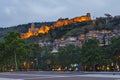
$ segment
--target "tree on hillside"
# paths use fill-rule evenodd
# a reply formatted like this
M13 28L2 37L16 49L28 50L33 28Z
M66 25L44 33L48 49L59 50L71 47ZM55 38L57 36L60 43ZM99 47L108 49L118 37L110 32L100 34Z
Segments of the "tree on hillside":
M58 65L65 66L63 67L70 65L71 64L80 63L79 58L80 58L81 50L79 46L71 45L67 45L69 46L62 47L60 48L58 53L57 60Z
M120 64L120 37L119 36L117 37L113 37L111 41L111 43L107 49L109 56L112 60L115 64L116 63Z
M81 60L83 65L85 65L95 67L96 64L103 64L101 63L104 55L103 56L101 48L98 44L98 41L95 39L90 39L88 40L84 43L82 47Z
M7 61L6 58L7 58L6 54L8 54L6 52L5 45L3 41L0 41L0 67L4 66L5 65L5 61Z
M7 60L9 61L5 63L12 62L12 64L14 59L14 62L15 68L17 71L18 67L18 63L20 63L20 61L23 57L27 55L27 53L31 50L28 50L28 47L25 42L21 39L19 34L14 32L9 32L9 34L5 36L3 42L4 40L4 46L5 50L1 50L4 52L3 56L4 54L7 58L6 57L6 62Z

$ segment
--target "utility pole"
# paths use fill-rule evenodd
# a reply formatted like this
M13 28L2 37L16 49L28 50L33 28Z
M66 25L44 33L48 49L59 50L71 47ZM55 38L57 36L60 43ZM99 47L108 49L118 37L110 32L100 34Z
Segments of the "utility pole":
M106 44L106 35L105 31L108 26L107 27L108 23L108 19L113 16L109 15L111 14L106 13L103 15L107 16L105 18L105 22L104 33L104 37L103 35L104 41L104 47ZM107 39L107 41L108 41L108 40Z

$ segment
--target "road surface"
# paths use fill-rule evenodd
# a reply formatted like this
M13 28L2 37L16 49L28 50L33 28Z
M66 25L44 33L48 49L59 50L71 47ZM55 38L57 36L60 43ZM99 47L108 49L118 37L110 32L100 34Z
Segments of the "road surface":
M1 72L0 75L0 80L120 80L120 75L118 74L114 74L110 73L112 74L107 73L103 74L104 73L100 73L98 74L97 72L92 74L92 73L77 72L59 72L45 71L47 72L41 71L28 71L26 72Z

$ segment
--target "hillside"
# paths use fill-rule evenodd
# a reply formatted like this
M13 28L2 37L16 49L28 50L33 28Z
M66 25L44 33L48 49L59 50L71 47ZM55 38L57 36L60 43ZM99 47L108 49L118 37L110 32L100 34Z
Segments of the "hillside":
M32 23L27 23L29 24L23 24L11 27L5 28L0 28L0 39L2 39L8 32L13 31L20 33L24 33L28 31L28 30L31 26ZM35 27L38 28L43 25L50 25L54 23L52 22L37 22L33 23L37 26Z
M45 38L54 39L63 37L72 36L76 36L82 33L85 33L90 30L97 30L110 29L108 30L120 29L120 17L118 16L113 16L115 17L105 18L107 17L102 17L96 18L96 20L83 22L79 22L73 23L66 25L60 25L64 27L59 27L51 30L46 34L39 34L38 37L37 37L34 36L29 39L41 39ZM5 28L0 28L0 39L2 39L7 33L11 31L15 31L21 34L22 33L26 33L31 26L32 23L27 23L29 24L22 24L17 26ZM34 23L35 27L36 28L40 28L42 26L50 26L56 23L54 22L40 22L42 23L36 22L38 23ZM107 19L107 24L106 22Z

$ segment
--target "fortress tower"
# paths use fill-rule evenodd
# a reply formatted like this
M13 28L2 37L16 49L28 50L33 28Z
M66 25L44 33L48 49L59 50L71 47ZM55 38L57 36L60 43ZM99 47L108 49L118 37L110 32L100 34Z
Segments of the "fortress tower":
M86 14L87 17L91 17L91 14L89 13Z

